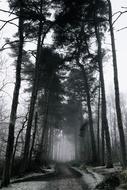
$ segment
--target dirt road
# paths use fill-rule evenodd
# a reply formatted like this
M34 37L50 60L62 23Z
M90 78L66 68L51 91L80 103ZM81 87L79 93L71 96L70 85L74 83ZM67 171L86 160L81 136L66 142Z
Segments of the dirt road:
M20 179L14 182L7 188L2 188L2 190L88 190L88 188L86 184L82 181L82 177L81 174L71 169L68 165L59 163L61 164L56 164L56 172L49 175L42 176L40 175L28 177L24 179Z
M69 168L67 165L63 164L57 164L56 167L56 177L52 180L48 182L46 186L43 190L86 190L88 189L86 185L83 182L81 178L81 175L78 173Z

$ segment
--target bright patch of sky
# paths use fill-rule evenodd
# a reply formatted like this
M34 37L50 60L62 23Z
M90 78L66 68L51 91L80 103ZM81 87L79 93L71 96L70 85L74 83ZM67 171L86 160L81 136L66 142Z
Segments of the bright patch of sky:
M69 140L69 136L64 135L61 133L60 133L57 138L56 142L54 143L53 150L54 150L53 153L53 159L59 161L63 162L68 161L74 160L75 156L75 148L73 143Z
M9 56L8 54L10 53L9 49L7 49L3 51L0 51L0 84L0 88L4 86L4 89L3 87L1 92L0 90L0 96L3 96L5 101L5 106L9 109L11 104L12 98L14 80L14 67L12 67L12 60ZM8 46L4 46L4 43L5 45L5 38L11 38L13 34L17 31L17 27L13 25L7 24L4 27L5 22L4 21L12 19L15 16L9 16L9 14L4 12L0 11L0 41L1 41L0 45L0 49L3 47L3 45L5 49ZM0 2L0 9L2 9L8 11L9 9L8 4L6 1L2 0ZM10 106L6 106L6 104L8 105ZM15 22L16 24L16 21Z
M126 83L127 79L127 36L127 28L122 30L119 30L125 27L127 27L127 22L126 24L127 17L127 13L126 13L122 15L121 16L116 22L114 25L115 41L116 45L117 61L118 66L119 82L120 90L121 92L126 94L127 92L127 87ZM121 7L127 7L127 1L123 0L117 0L119 1L113 0L111 0L113 12L113 14L117 12L118 12L114 17L113 15L113 20L115 20L119 14L118 10L119 11L123 11L127 10L127 8L125 9ZM110 59L110 64L109 62L107 69L106 67L106 72L105 76L106 86L109 91L113 89L114 89L112 82L113 84L113 82L112 63ZM110 48L110 45L108 45L108 48ZM108 43L110 43L109 39L108 41ZM109 38L109 36L107 37Z

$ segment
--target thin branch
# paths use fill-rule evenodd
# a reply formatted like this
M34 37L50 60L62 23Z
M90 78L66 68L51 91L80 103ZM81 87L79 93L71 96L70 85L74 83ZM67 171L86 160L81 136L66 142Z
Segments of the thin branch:
M0 86L0 91L4 91L2 90L7 86L5 85L11 84L15 84L12 82L8 82L4 83L4 81L1 87Z
M6 47L4 46L9 45L17 42L18 44L19 40L15 40L15 41L5 43L0 49L0 52L5 50L8 49L13 49L10 47ZM27 40L25 41L23 42L26 43L28 42L29 44L31 41L31 44L33 40ZM16 48L18 46L17 44Z
M7 24L11 21L15 20L19 17L16 17L12 19L6 21L0 29L1 31L6 25Z
M121 11L120 13L117 17L112 24L113 26L115 24L117 20L121 17L122 13Z
M42 40L41 45L41 47L47 34L49 32L53 25L55 25L55 22L48 21L50 22L50 25L45 32L43 36L41 42Z
M12 15L10 14L17 15L11 11L12 12L2 9L0 9L1 12L10 13L8 14Z
M5 48L6 45L8 45L19 42L19 40L14 40L16 41L9 41L4 44L1 48L1 49Z
M34 50L28 50L29 53L35 58L36 58L36 54Z
M7 92L3 90L0 91L8 95L11 99L12 101L12 96Z
M16 6L14 6L14 7L10 13L9 16L11 16L12 14L16 14L14 13Z
M17 150L17 148L19 137L22 132L26 126L26 123L28 119L28 113L27 113L23 122L22 123L22 127L19 131L16 138L15 143L15 144L13 152L12 163L12 167L13 167L15 155Z
M17 27L18 27L18 25L12 22L8 22L8 23L13 25ZM2 20L0 18L0 22L5 22L6 23L8 21Z
M127 9L127 7L120 7L126 9Z
M11 49L11 47L5 47L7 48L2 48L1 47L0 52L8 49Z
M123 14L127 13L127 11L122 11L124 12L120 11L119 10L119 14L112 24L113 26L114 24Z
M113 17L117 14L122 12L120 11L116 11L118 12L113 13L112 17Z
M121 31L125 29L127 29L127 26L122 28L118 30L117 31L117 32Z

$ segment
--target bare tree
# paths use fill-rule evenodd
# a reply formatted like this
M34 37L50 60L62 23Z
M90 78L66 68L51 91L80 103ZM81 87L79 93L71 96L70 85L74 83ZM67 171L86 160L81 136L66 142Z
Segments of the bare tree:
M114 35L112 19L112 8L110 0L107 0L109 8L109 20L110 32L111 40L112 52L113 62L114 78L115 95L115 102L116 108L117 120L119 133L120 139L120 143L122 159L121 163L123 167L124 168L125 168L127 164L126 161L126 146L124 133L123 126L121 110L120 103L119 86L118 76L117 61L115 45Z
M36 134L37 130L38 122L38 114L36 111L35 115L34 128L33 135L32 136L32 140L30 152L29 161L29 166L31 163L32 159L32 155L34 147Z
M13 152L12 163L12 168L13 168L15 156L17 149L17 147L20 135L23 131L26 125L27 119L27 117L28 113L27 113L23 122L22 121L22 126L18 133L16 137L15 144Z
M18 56L16 68L16 80L13 94L13 98L12 102L10 118L9 125L8 139L7 144L6 152L5 163L3 173L2 181L1 186L8 186L8 185L10 181L11 168L12 160L13 151L14 139L14 132L15 128L16 116L18 104L19 93L21 81L21 70L22 56L23 44L24 40L23 33L23 20L22 13L23 9L22 2L21 0L19 3L20 8L19 17L19 45Z

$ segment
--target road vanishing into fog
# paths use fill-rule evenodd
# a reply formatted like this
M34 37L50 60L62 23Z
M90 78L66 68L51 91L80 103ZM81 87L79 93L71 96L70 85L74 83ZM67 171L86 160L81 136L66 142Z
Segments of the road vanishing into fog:
M45 188L42 190L86 190L88 189L86 185L83 183L81 174L78 174L80 173L74 171L71 169L65 164L57 164L56 167L56 176L51 179L50 180L47 184Z

